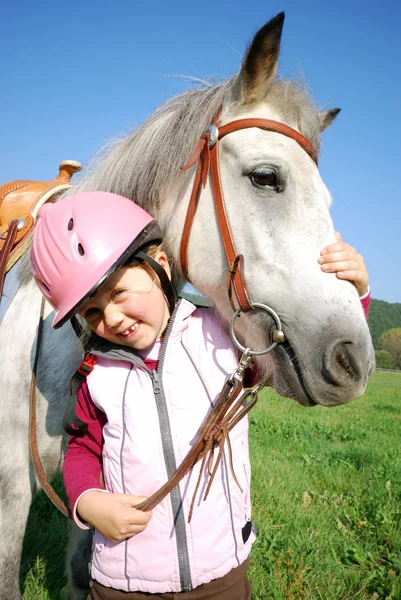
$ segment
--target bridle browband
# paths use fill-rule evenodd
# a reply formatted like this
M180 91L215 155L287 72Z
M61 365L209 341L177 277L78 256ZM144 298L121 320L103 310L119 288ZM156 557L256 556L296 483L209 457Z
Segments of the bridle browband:
M190 234L202 188L206 187L209 171L211 176L211 185L218 225L228 267L227 280L228 295L232 309L236 309L232 295L232 287L234 290L239 308L244 312L250 311L253 305L244 279L243 270L244 259L242 255L237 254L229 225L221 183L219 161L219 141L228 134L247 128L258 128L282 134L294 140L303 148L316 164L318 164L318 156L316 150L308 139L294 129L282 123L268 119L256 118L248 118L236 120L221 126L217 126L221 111L221 106L211 125L208 126L188 160L181 168L186 171L198 161L196 173L183 230L180 251L181 266L184 277L188 278L188 246Z

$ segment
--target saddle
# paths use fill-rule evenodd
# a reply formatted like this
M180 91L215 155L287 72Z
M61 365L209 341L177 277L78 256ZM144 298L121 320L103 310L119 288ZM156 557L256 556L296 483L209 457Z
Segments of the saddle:
M47 181L40 181L20 180L12 181L0 186L0 256L7 239L10 225L13 220L18 220L16 227L16 234L8 253L6 264L2 265L5 273L9 270L22 255L29 245L31 234L39 208L48 201L54 202L59 196L63 192L71 186L71 176L82 169L82 164L76 161L67 160L60 163L58 176L54 179Z

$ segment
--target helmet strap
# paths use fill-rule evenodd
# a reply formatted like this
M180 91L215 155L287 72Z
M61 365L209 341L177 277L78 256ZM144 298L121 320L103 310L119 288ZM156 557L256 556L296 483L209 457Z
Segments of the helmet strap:
M168 303L171 315L173 311L178 298L176 290L174 286L168 276L164 268L156 261L144 252L140 251L135 253L133 262L137 259L142 262L146 262L156 274L159 278L160 282Z

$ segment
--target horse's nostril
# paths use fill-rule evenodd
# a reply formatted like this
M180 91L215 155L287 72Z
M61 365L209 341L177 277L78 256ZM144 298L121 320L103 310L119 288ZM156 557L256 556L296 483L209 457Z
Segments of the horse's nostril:
M335 354L335 360L338 368L343 370L345 373L351 377L355 377L355 370L350 359L350 355L347 351L347 347L350 344L339 344L336 349Z
M359 364L357 353L352 342L343 340L335 344L333 348L328 351L325 358L325 367L326 374L333 384L338 385L347 385L356 383L361 381L361 370Z

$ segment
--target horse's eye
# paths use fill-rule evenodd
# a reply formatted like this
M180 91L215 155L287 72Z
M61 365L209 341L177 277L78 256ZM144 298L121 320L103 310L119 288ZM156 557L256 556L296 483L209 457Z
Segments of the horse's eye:
M276 173L271 169L264 168L263 170L259 168L250 174L250 178L253 184L257 187L263 189L269 189L277 191L280 191L280 187L278 179Z

